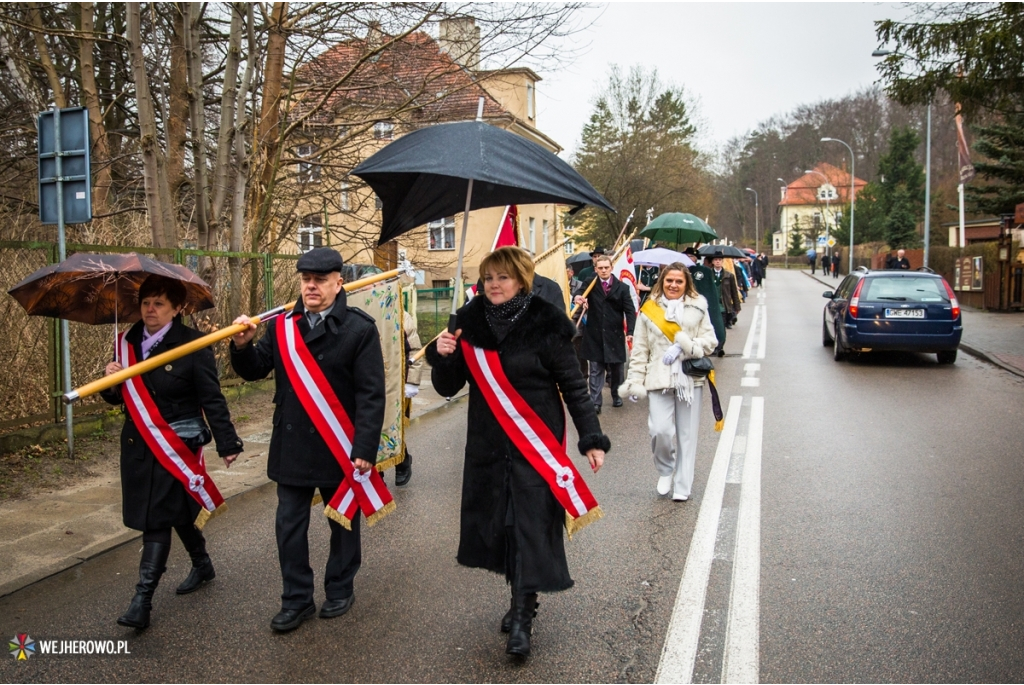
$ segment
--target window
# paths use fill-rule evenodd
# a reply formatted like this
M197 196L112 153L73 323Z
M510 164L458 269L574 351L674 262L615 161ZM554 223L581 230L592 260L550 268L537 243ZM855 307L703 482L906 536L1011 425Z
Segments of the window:
M528 119L534 119L535 115L535 105L534 101L535 97L535 86L531 83L527 84L526 95L527 115Z
M308 252L314 248L323 246L323 230L322 217L318 215L308 215L302 221L299 228L298 237L298 248L300 253L304 253Z
M318 147L312 144L304 144L297 147L297 156L301 159L298 163L298 181L301 183L314 183L320 181L321 166L315 162L318 160Z
M818 197L821 200L832 200L837 199L837 194L834 188L823 186L819 188Z
M543 250L545 251L549 249L549 221L545 219L542 222L542 238Z
M455 224L454 217L447 217L441 220L430 222L427 224L428 232L428 250L453 250L455 247L454 234L455 236Z
M529 248L532 252L536 253L536 223L535 218L531 217L529 219L529 233L528 231Z
M563 249L566 256L572 256L575 250L574 242L570 238L564 245Z
M380 140L391 140L393 137L393 133L394 127L392 123L388 122L377 122L374 126L374 138Z
M343 181L341 185L341 211L350 211L349 194L349 186L347 181Z

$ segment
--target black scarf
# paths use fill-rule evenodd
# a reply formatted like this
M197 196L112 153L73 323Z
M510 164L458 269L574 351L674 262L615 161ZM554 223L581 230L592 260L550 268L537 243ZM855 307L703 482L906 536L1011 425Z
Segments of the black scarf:
M487 323L500 344L504 339L514 324L527 309L532 298L532 293L521 292L503 303L496 305L485 299L484 309Z

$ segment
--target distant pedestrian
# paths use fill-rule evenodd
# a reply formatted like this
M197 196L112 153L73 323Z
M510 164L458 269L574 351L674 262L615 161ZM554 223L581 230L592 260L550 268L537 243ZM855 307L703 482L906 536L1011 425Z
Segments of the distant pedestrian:
M691 495L704 379L685 375L683 361L689 359L699 359L712 353L718 344L709 314L709 302L695 290L689 271L679 262L664 268L638 318L635 342L631 355L627 380L619 390L633 401L646 396L649 403L649 426L655 467L658 472L657 493L662 496L671 493L673 501L687 501Z
M895 257L890 257L886 268L894 270L907 270L911 269L909 260L905 256L905 250L901 248L902 249L898 249Z
M840 253L837 251L832 254L831 260L831 273L833 277L837 279L839 276L839 271L841 260Z
M713 281L718 288L719 301L725 326L728 330L736 323L741 307L738 287L734 276L727 270L723 268L724 262L724 254L720 251L716 251L710 259L713 272Z
M695 288L709 303L709 313L718 343L714 353L718 357L724 357L724 345L726 341L727 332L720 303L720 289L715 283L713 269L700 263L697 251L694 247L688 247L683 251L695 261L694 265L689 268Z
M813 249L806 252L807 259L813 276L815 274L815 270L817 257L817 253Z
M828 275L831 270L831 257L826 253L821 254L821 269L823 275Z

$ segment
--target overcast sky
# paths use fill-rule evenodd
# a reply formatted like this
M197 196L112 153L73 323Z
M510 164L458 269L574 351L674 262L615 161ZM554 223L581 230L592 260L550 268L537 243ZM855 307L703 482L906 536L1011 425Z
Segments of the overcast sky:
M698 103L699 112L706 125L701 147L710 152L731 137L745 132L772 115L784 113L802 104L845 95L873 83L877 77L871 52L877 47L873 22L880 19L905 17L909 10L892 3L613 3L585 11L586 18L595 18L592 26L574 39L583 52L570 67L555 73L541 72L542 82L538 86L538 127L565 147L564 158L576 147L595 95L606 83L609 65L656 67L663 82L682 86Z

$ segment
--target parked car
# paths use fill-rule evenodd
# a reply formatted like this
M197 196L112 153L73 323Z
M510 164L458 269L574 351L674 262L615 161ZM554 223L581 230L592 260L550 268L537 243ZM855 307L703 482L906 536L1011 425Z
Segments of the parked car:
M357 280L383 272L383 270L372 264L344 263L341 274L345 283L350 283Z
M870 271L862 267L844 279L836 291L825 291L822 296L829 300L823 311L822 340L824 346L832 348L835 361L840 361L853 352L888 351L908 351L937 354L939 364L951 364L955 362L962 334L962 323L960 307L952 289L942 276L924 268L913 271Z

